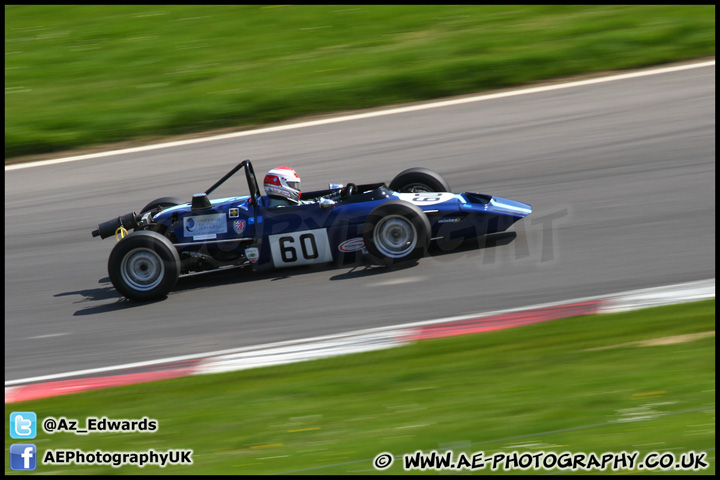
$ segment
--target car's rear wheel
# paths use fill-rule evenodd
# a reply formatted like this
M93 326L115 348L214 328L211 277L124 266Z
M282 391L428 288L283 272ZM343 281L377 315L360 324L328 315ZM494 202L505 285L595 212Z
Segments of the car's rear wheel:
M377 207L368 215L363 230L363 240L369 254L379 263L387 265L394 265L418 259L425 255L430 241L430 224L425 214L416 206L400 200L391 200Z
M118 242L111 252L108 263L109 276L114 287L126 298L137 301L145 301L163 298L176 285L180 270L180 260L176 248L167 238L153 231L138 231L132 233Z
M163 209L182 204L187 203L182 200L176 197L162 197L152 201L143 207L141 211L141 215L148 211L153 210L159 207Z
M451 188L445 179L439 174L431 170L424 168L410 168L398 174L391 182L389 186L390 189L398 192L405 193L440 192L451 192Z

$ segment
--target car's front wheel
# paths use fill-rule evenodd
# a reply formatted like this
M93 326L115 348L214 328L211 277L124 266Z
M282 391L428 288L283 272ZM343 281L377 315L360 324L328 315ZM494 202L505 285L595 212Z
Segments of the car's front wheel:
M425 168L410 168L400 173L393 179L389 185L389 189L403 193L436 192L451 192L451 188L445 179L438 173Z
M111 252L108 263L109 276L114 287L126 298L137 301L146 301L158 299L165 297L177 283L180 270L180 260L176 248L167 238L153 231L138 231L130 234L118 242Z
M394 265L418 259L425 255L430 241L430 225L426 215L416 206L400 200L391 200L375 208L367 217L363 231L363 239L368 252L377 262L387 265Z

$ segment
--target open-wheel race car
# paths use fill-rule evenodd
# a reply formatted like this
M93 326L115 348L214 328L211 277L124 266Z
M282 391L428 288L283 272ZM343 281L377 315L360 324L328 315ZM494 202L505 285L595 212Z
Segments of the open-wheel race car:
M113 286L127 299L145 301L163 298L174 288L179 277L232 268L247 267L257 271L314 264L352 262L363 256L373 263L391 265L417 260L425 255L432 241L459 240L503 231L532 212L531 205L507 199L479 193L451 193L449 185L438 173L424 168L412 168L399 173L390 183L331 185L329 189L302 193L303 205L272 207L268 198L260 192L251 161L244 160L203 193L193 195L190 203L177 198L163 197L148 203L138 214L132 212L101 223L91 234L103 238L114 237L118 240L109 256L108 271ZM239 170L244 170L249 195L209 200L209 195Z

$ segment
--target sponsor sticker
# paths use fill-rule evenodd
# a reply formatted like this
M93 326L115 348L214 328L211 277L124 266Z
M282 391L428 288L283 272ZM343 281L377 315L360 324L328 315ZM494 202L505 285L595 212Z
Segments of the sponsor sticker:
M441 218L443 219L439 219L437 223L457 223L461 221L461 218Z
M183 231L185 236L193 236L191 237L222 234L227 233L227 223L224 214L221 213L217 214L212 214L188 217L183 218Z
M231 207L228 212L229 218L237 218L239 215L239 208L237 207Z
M210 234L208 235L203 235L193 236L193 241L212 240L216 239L218 235L214 234Z
M356 251L361 250L365 247L363 239L361 237L357 237L345 241L338 246L338 250L342 252L352 252Z
M248 260L253 264L257 262L259 258L259 252L258 248L255 247L245 248L245 255Z
M244 220L236 220L234 221L233 222L233 230L238 234L242 234L244 231L246 227L247 222Z

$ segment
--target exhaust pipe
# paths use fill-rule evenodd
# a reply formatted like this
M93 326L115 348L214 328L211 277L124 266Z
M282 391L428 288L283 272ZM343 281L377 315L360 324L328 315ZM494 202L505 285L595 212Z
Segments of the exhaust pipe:
M98 225L98 229L92 231L92 236L95 237L99 236L103 239L115 235L118 228L122 227L128 230L135 229L138 225L138 219L135 212L132 212L116 218L102 223Z

